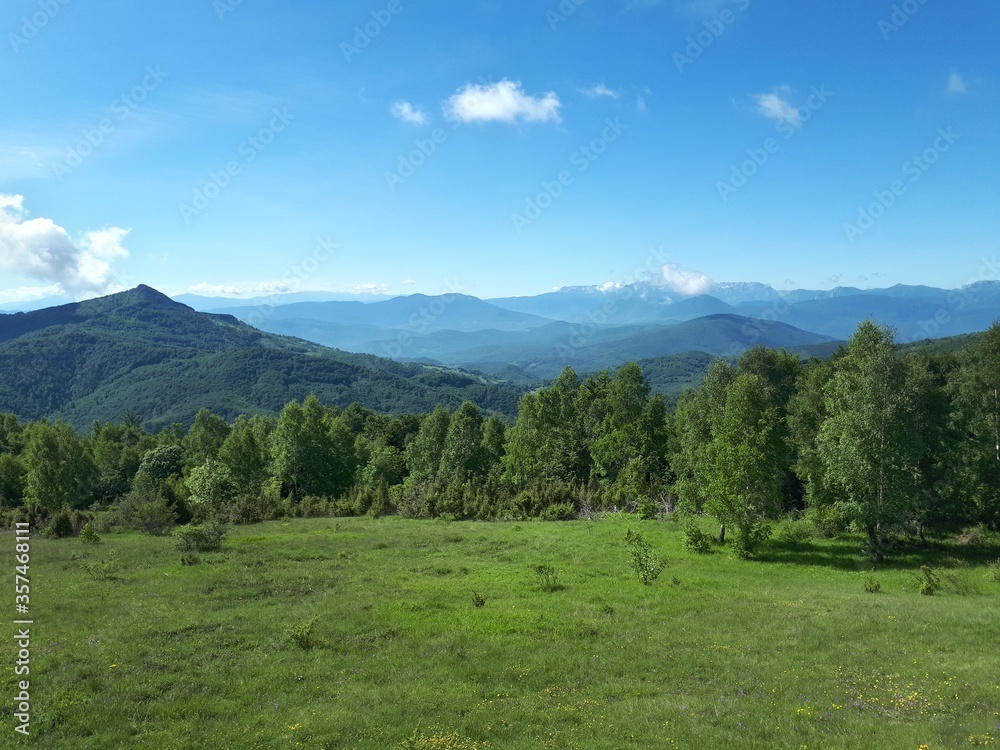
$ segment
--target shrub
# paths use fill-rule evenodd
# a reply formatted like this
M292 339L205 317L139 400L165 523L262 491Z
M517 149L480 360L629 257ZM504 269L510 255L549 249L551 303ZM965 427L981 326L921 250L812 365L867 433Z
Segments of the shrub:
M733 545L734 551L739 558L744 560L753 558L760 547L770 537L771 531L770 526L763 524L759 525L741 526L737 528Z
M87 564L85 568L94 580L103 581L119 579L119 574L122 568L122 564L118 556L117 550L112 550L104 560Z
M541 514L541 519L547 521L565 521L574 520L577 515L576 507L571 503L554 503L544 508Z
M82 529L80 536L80 542L87 544L98 544L102 541L100 537L93 528L91 522L87 522Z
M68 508L65 507L53 516L43 532L46 537L55 538L62 538L72 536L75 532L73 521Z
M869 574L864 581L864 591L868 593L879 593L881 590L881 584L873 575Z
M201 562L201 558L196 554L190 553L185 553L181 555L180 561L183 566L190 566L202 563Z
M982 525L966 529L956 537L955 541L956 545L963 546L978 547L983 545L986 541L988 533Z
M546 564L534 565L534 570L538 578L541 589L545 592L553 592L563 588L558 582L558 576L557 572L553 566Z
M993 582L1000 583L1000 558L989 563L987 567L987 579Z
M630 555L632 566L640 582L644 585L651 585L666 566L666 562L658 556L640 534L628 530L625 539Z
M472 593L472 603L475 608L480 608L484 607L487 601L486 597L481 595L474 591Z
M812 505L805 511L805 519L813 528L815 534L825 538L832 538L842 535L847 531L849 524L848 517L838 508L828 505Z
M190 525L176 529L174 535L177 540L179 551L184 552L211 552L220 551L227 532L225 525L218 522L210 522L199 525Z
M920 572L917 576L917 580L918 590L921 595L932 595L941 588L941 584L939 579L931 567L925 565L920 567Z
M698 554L709 554L712 550L712 536L702 530L695 519L691 518L686 518L682 523L682 530L684 535L683 548L688 551Z
M318 616L314 616L307 621L290 626L286 632L291 643L305 650L311 649L317 643L313 639L313 632L315 625L318 620Z
M808 543L813 538L815 531L813 524L801 520L785 519L776 526L774 533L774 540L780 543L793 546L797 546Z
M135 492L131 492L118 499L114 505L110 514L109 525L143 532L155 536L165 536L173 527L178 516L166 500L157 496Z

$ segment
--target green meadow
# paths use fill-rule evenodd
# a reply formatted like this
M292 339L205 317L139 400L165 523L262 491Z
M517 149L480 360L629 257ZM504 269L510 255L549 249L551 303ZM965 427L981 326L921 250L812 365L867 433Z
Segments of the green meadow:
M108 533L94 546L76 539L32 539L31 738L14 734L10 709L4 711L3 745L48 748L254 749L295 748L378 749L707 748L919 750L996 744L1000 722L1000 570L989 565L1000 553L988 536L973 544L934 542L931 549L901 548L876 569L861 553L861 538L767 544L755 561L738 560L723 546L704 556L685 551L679 525L612 515L595 521L495 523L361 518L294 519L232 528L221 552L183 558L172 538ZM624 538L628 530L640 533L667 564L651 586L638 582ZM16 646L3 642L3 695L14 697ZM940 587L931 595L919 594L920 565L930 565ZM5 533L0 542L12 570L14 535Z

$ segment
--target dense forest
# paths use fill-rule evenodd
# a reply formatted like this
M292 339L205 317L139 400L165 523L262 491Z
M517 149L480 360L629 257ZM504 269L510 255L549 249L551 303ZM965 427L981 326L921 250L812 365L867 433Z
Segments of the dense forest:
M247 523L281 516L391 514L420 518L517 518L568 519L616 508L652 518L676 511L681 519L706 513L719 521L719 540L731 543L739 555L750 558L768 536L773 522L791 513L827 536L851 530L862 535L873 558L883 559L902 535L925 541L974 524L1000 529L1000 322L962 348L895 347L892 331L867 320L844 347L827 359L803 362L797 355L756 346L734 361L715 359L699 387L686 390L672 412L652 390L636 363L583 379L568 367L549 386L522 396L513 422L468 402L453 410L440 406L429 413L391 416L353 405L341 409L312 397L286 404L278 416L240 416L231 423L203 408L189 429L176 424L151 435L132 414L117 423L97 421L83 438L64 422L28 421L0 414L0 503L6 523L25 519L55 535L77 533L89 517L101 517L101 529L128 528L164 534L176 525ZM697 526L690 524L691 545L701 544Z

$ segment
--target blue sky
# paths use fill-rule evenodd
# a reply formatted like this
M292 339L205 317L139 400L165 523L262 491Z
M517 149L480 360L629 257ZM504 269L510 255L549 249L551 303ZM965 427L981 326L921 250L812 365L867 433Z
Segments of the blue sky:
M647 276L696 292L714 281L762 281L780 288L921 283L949 287L998 276L1000 129L1000 6L992 0L808 3L785 0L342 1L178 0L157 3L8 0L0 10L0 302L58 293L81 298L143 283L171 292L260 294L284 289L439 293L456 290L483 297L542 293L563 285L625 283Z

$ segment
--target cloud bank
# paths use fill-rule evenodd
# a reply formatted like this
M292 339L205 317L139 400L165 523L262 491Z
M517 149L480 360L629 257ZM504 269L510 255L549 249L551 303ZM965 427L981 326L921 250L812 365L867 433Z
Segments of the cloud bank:
M118 227L86 232L75 242L65 229L46 218L29 219L23 205L23 195L0 194L0 270L58 285L65 292L79 296L95 293L105 293L121 289L113 266L114 262L129 255L121 242L130 230Z

